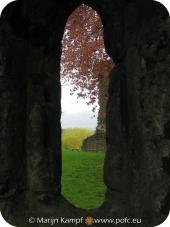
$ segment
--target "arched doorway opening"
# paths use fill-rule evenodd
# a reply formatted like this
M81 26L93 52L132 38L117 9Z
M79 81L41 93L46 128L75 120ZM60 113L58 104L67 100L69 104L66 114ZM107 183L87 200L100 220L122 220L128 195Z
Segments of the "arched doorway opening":
M105 188L103 180L103 167L106 148L105 132L105 123L108 83L108 76L113 65L112 61L105 51L103 36L103 28L101 20L97 12L87 5L81 4L70 16L66 24L62 44L61 71L60 70L62 89L62 116L61 120L62 126L62 154L63 158L62 179L62 192L69 201L78 207L88 209L92 209L100 206L104 202ZM74 100L76 99L78 100L76 106ZM93 120L89 119L94 115ZM84 137L81 136L84 131ZM75 144L77 140L79 145ZM87 117L87 111L89 113Z

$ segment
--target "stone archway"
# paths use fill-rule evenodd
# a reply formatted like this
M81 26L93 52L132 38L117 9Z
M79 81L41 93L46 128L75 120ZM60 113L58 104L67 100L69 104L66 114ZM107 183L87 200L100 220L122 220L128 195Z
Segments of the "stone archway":
M170 141L167 135L169 127L169 81L168 77L169 71L169 29L168 14L165 8L158 3L150 1L113 1L109 0L93 1L88 0L83 2L93 8L100 14L104 27L105 45L108 53L117 65L116 69L111 71L109 86L109 97L106 120L107 148L105 164L105 183L107 187L106 199L101 209L96 211L96 215L119 216L127 215L143 218L143 226L152 226L165 218L166 213L162 213L161 208L164 204L169 188L169 174L163 163L168 162ZM2 54L1 67L4 67L0 76L1 83L0 88L1 95L0 100L1 110L0 114L1 124L0 136L4 142L0 144L2 152L1 161L4 165L0 169L1 178L0 187L1 201L8 201L8 206L15 206L14 198L21 194L28 196L31 201L37 201L37 197L43 204L41 208L46 206L45 201L51 201L56 199L55 207L62 210L57 204L65 202L60 198L61 158L60 140L61 135L60 118L61 113L60 98L60 85L59 70L61 50L61 40L67 19L70 14L83 1L49 1L35 1L19 0L6 7L2 14L0 24L0 49ZM27 201L27 205L32 203ZM52 208L48 207L48 211Z

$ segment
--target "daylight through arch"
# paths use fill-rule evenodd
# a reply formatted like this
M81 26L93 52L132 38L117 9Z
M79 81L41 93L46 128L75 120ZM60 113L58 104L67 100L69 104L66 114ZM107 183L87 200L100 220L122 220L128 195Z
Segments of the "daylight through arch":
M78 108L77 112L81 112L80 109L91 110L91 118L94 114L98 124L91 128L86 119L86 125L83 125L85 131L79 146L76 146L73 141L76 141L79 136L80 139L82 133L82 129L74 129L72 137L72 147L70 141L70 150L73 152L66 155L66 138L70 132L68 129L63 129L62 145L63 151L63 192L67 198L70 197L75 205L84 208L96 208L103 203L105 187L103 181L103 174L104 152L106 151L105 132L105 118L107 98L108 80L109 72L113 66L112 61L105 51L103 36L103 27L99 15L91 7L81 4L70 16L66 24L62 44L61 70L62 96L62 104L67 98L65 90L65 86L68 86L70 90L70 95L72 95L72 100L75 96L79 99L77 107L71 108L71 104L67 103L69 111ZM74 175L78 177L76 188L73 187L72 196L69 195L71 191L71 186L66 185L69 191L65 188L64 184L68 184L65 179L72 176L65 174L67 168L65 162L67 162L67 156L70 156L70 162L68 165L72 162L71 157L77 158L77 162L71 163L78 166L74 168L80 168L81 165L85 168L81 170L85 174L79 176L76 171L70 175ZM84 206L80 199L77 198L77 205L71 197L76 194L76 190L79 196L84 199ZM72 116L70 121L74 122L74 118L81 118L83 122L86 117L80 115L84 112ZM66 117L64 117L65 112L63 110L62 127L66 125L65 122ZM93 132L87 131L89 128L95 130ZM73 128L78 126L74 124L70 126ZM79 153L74 154L74 150L79 151ZM74 177L72 180L72 185L74 185ZM67 140L67 148L69 146ZM80 163L84 160L84 164ZM88 180L89 182L89 189L88 186Z

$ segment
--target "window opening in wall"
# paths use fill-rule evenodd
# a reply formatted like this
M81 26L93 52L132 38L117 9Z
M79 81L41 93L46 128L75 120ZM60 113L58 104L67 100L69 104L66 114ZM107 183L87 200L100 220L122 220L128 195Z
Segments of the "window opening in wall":
M100 206L104 200L105 188L103 177L103 169L106 146L105 136L106 132L105 122L106 106L108 95L108 76L113 64L110 58L106 53L104 46L103 33L103 27L99 16L95 10L83 4L70 15L67 22L62 42L61 73L62 95L62 116L61 120L62 128L62 154L63 158L62 177L62 194L71 202L76 206L87 209L92 209Z

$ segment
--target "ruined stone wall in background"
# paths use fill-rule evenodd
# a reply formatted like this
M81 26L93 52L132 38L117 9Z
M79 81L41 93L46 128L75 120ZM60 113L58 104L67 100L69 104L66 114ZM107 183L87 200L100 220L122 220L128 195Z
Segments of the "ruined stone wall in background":
M98 95L99 93L98 101L99 109L97 115L98 113L97 120L97 124L95 132L93 136L88 137L83 141L82 148L83 151L93 151L97 152L102 151L106 152L106 108L108 97L108 83L109 83L108 79L108 75L104 76L99 75L99 79L98 90L99 88Z

